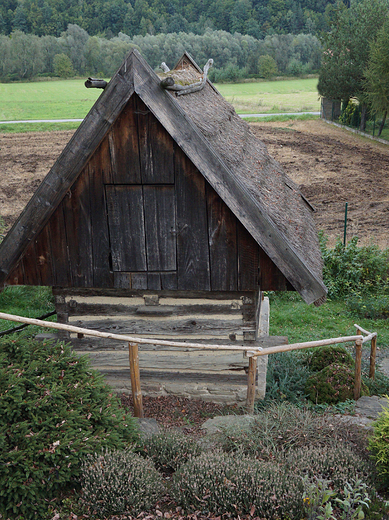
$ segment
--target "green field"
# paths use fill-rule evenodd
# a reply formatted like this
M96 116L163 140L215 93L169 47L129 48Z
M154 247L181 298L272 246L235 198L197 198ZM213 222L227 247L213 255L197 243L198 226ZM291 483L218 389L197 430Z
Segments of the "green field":
M77 80L55 81L44 81L24 83L16 83L0 84L0 121L42 119L77 119L84 118L102 91L99 89L87 89L84 85L84 80Z
M320 111L320 105L319 96L317 90L317 78L309 78L307 79L300 79L234 84L220 84L216 85L219 91L235 108L238 113L274 113L287 112Z
M44 81L25 83L16 83L0 84L0 121L42 119L83 119L102 91L98 89L85 89L84 80L73 80ZM216 86L223 96L234 105L238 113L266 113L312 111L319 111L318 95L316 89L317 79L303 79L233 84L221 84Z

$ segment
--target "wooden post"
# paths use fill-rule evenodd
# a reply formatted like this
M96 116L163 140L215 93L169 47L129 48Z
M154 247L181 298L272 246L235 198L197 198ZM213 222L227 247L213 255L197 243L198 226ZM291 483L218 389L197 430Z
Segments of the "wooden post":
M362 341L360 340L356 340L355 345L356 350L355 371L355 377L354 396L354 400L358 400L361 394L361 372L362 350Z
M129 343L129 355L130 369L131 383L132 393L134 405L134 416L140 418L144 417L142 397L140 382L139 358L138 353L138 343Z
M249 358L248 379L247 396L246 407L248 412L252 414L254 413L254 406L256 391L256 387L257 365L257 358L253 356Z
M370 365L369 374L369 378L375 379L375 370L376 356L377 340L377 336L374 336L371 341Z

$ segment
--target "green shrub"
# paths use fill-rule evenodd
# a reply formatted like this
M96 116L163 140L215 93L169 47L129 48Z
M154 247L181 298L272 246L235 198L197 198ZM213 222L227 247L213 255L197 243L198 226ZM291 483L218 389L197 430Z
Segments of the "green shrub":
M308 378L306 386L306 392L312 402L320 404L325 403L330 404L334 404L354 398L354 389L355 375L353 370L347 366L334 363L328 366L319 372L314 373ZM362 381L361 390L361 395L369 395L368 389Z
M347 366L351 368L355 366L354 360L351 355L346 349L345 347L339 346L326 346L315 349L310 357L309 364L310 369L315 372L321 371L321 370L334 363L339 365L343 365Z
M153 462L158 470L169 472L175 471L177 468L188 460L189 456L197 456L201 454L201 449L198 443L193 439L178 431L164 431L141 440L139 453L143 456L149 457Z
M328 289L328 297L333 298L340 298L356 292L365 293L373 293L377 291L382 291L382 287L387 283L389 270L389 250L381 251L376 245L358 247L358 237L353 237L345 247L340 238L333 249L327 249L327 239L323 233L319 233L321 249L324 262L323 275L324 282Z
M42 518L50 504L54 506L58 497L74 484L80 473L80 460L85 454L97 452L103 447L122 448L136 440L138 436L135 421L120 408L118 400L97 372L91 369L87 360L72 353L70 347L59 343L55 345L32 340L9 338L0 342L0 513L7 518L23 515L23 519Z
M163 484L162 477L155 468L151 460L142 458L139 454L134 454L131 448L123 451L115 450L116 451L105 450L100 454L88 455L82 465L82 492L81 503L88 508L95 515L107 515L128 512L133 516L152 507L162 494L163 490Z
M331 481L331 487L338 492L342 490L348 481L360 479L367 484L371 484L374 472L374 468L370 462L352 451L345 442L339 442L320 447L306 447L290 450L285 458L285 465L286 471L295 473L296 477L304 475L311 479L318 479Z
M346 300L346 308L349 313L356 317L370 319L387 319L389 316L389 295L387 294L362 295L361 293L352 293ZM387 290L387 288L383 288L382 290Z
M180 505L189 510L199 510L217 514L232 513L236 519L240 514L249 514L254 506L255 517L270 519L289 518L302 518L303 507L302 502L302 480L296 477L291 478L280 465L256 460L252 458L247 458L240 453L233 455L217 451L212 453L204 453L196 458L192 458L174 474L172 491L175 499Z
M385 485L389 486L389 397L387 397L387 406L376 421L373 424L373 434L369 440L369 449L371 452L375 462L379 476L381 477Z
M370 395L381 396L389 394L389 377L382 372L376 368L375 375L374 379L368 377L368 372L362 372L362 379L364 383L368 389Z
M286 402L281 404L274 404L268 409L257 415L246 430L238 431L233 431L226 429L221 433L220 443L225 451L242 451L246 454L270 461L280 452L285 452L298 447L309 446L322 446L333 442L340 437L343 426L332 417L316 414L306 409L302 409Z
M277 353L269 356L266 379L266 392L265 399L257 403L258 408L264 408L274 401L287 401L296 403L301 401L305 393L305 384L311 372L303 362L304 357L295 352L286 352L284 353Z

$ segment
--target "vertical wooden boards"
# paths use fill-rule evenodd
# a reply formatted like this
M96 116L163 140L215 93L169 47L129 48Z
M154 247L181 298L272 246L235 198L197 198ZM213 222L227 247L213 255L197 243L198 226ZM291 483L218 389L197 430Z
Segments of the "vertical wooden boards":
M48 286L52 286L55 282L55 278L53 270L52 256L51 249L51 239L49 231L47 224L37 237L35 245L35 252L37 263L37 269L39 270L41 285Z
M236 218L219 196L207 182L206 189L208 209L208 227L210 256L211 278L211 289L214 291L236 291L238 270L237 259L237 237Z
M69 252L67 245L67 238L65 226L63 207L63 201L61 203L50 219L47 225L50 233L51 241L52 258L55 276L55 281L54 285L59 286L68 287L72 286L72 272L70 268Z
M260 258L260 269L259 274L260 286L262 291L285 291L288 287L287 280L278 268L265 252L260 248L259 252Z
M237 219L238 254L238 290L246 291L247 290L254 291L258 288L259 280L258 276L259 268L259 246L254 239L239 221Z
M204 178L180 149L176 146L175 151L176 193L177 227L177 256L178 290L210 290L210 269L208 239L207 209Z
M110 170L110 160L107 141L96 150L85 171L89 176L89 187L91 228L93 276L93 283L94 287L109 287L113 285L113 280L112 269L110 265L111 251L110 245L104 183L103 182L105 174Z
M146 235L147 267L148 271L176 271L176 223L174 186L144 186L143 190L144 200L145 230Z
M112 174L112 182L116 184L140 184L141 180L137 126L135 111L135 95L133 95L114 124L109 135L109 146L111 158Z
M93 266L92 257L93 257L91 220L90 221L91 212L89 194L89 177L85 172L85 167L74 186L69 191L62 202L64 217L66 234L66 238L72 275L72 284L76 287L93 287Z
M141 170L142 184L174 184L174 152L173 140L144 103L135 94L131 97L135 99L139 141L139 157Z
M123 186L107 185L106 190L108 212L109 230L111 241L111 247L113 271L147 271L144 221L143 194L142 186Z

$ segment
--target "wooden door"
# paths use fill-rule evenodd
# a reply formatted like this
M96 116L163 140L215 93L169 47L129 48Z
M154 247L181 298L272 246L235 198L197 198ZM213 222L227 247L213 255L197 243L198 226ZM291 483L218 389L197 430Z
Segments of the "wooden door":
M156 272L176 271L177 266L176 255L176 215L174 189L173 185L106 185L108 221L113 272L139 272L143 271Z

